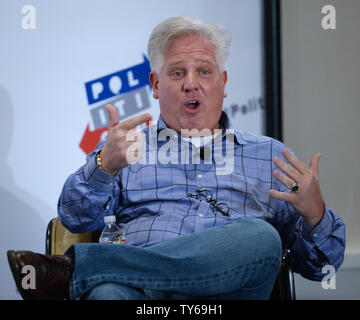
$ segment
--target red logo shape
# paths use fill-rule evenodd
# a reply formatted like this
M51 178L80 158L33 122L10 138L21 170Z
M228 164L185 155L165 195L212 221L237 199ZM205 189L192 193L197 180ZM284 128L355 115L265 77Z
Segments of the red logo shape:
M87 155L93 151L101 140L102 133L108 130L108 127L105 127L97 129L93 131L90 131L90 126L88 123L87 126L79 145L80 147L85 153ZM150 126L150 125L152 121L151 119L147 121L146 122L146 126Z
M90 128L89 124L88 124L81 140L79 145L82 150L87 154L91 153L95 149L99 142L100 142L102 133L108 130L108 127L101 128L90 132Z

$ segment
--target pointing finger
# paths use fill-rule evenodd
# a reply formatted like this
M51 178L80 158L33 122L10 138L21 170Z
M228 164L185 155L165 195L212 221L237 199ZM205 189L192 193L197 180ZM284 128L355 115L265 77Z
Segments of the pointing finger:
M126 120L121 123L121 127L127 130L130 130L141 124L151 120L151 115L148 113L144 113Z
M109 127L113 127L117 124L119 123L119 119L117 110L111 104L107 104L106 107L107 113L108 111L109 121Z

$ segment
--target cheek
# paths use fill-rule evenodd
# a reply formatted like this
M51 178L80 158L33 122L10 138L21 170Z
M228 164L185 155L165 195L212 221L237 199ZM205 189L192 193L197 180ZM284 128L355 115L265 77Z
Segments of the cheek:
M163 86L158 90L159 102L160 100L162 106L166 107L168 109L170 108L174 109L177 104L178 96L177 92L173 87L169 86Z
M209 101L214 107L218 106L222 108L222 104L224 96L224 87L221 85L215 85L217 86L213 86L209 87L208 91L209 93Z
M161 114L163 115L164 119L168 120L173 119L176 113L176 109L175 105L174 100L169 92L163 92L160 96L159 101L159 105Z

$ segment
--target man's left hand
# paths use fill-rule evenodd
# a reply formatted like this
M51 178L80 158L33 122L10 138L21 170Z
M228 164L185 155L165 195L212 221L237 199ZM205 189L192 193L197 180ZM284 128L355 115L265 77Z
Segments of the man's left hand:
M299 187L297 191L285 192L281 192L270 188L269 195L279 200L283 200L288 202L293 206L297 213L304 217L304 218L310 225L314 226L318 224L322 218L324 213L324 204L322 195L320 191L319 180L319 165L320 155L319 153L313 156L308 167L291 153L287 149L283 149L282 151L285 158L289 161L290 165L285 162L278 157L274 157L273 161L276 166L283 171L286 175L277 170L273 172L274 176L284 185L291 190L291 187L296 183Z

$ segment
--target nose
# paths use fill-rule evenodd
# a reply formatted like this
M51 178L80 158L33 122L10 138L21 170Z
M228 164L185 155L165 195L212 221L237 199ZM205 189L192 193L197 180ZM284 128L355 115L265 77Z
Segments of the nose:
M199 83L195 74L188 72L184 78L183 87L183 91L188 92L195 91L199 90Z

